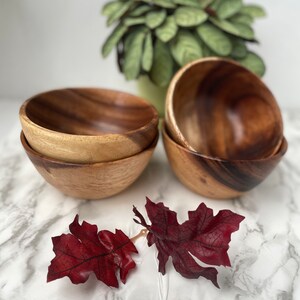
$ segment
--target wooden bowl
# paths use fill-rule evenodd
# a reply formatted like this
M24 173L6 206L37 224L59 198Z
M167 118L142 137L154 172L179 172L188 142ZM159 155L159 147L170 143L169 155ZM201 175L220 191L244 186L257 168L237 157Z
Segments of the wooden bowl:
M178 72L173 79L169 87L166 99L166 123L171 136L177 143L193 151L209 156L232 160L241 160L265 158L277 152L282 142L283 134L283 125L280 110L273 95L263 82L254 74L237 63L232 61L220 58L206 58L190 63Z
M151 157L158 140L158 134L149 147L141 152L130 157L110 162L106 162L89 164L78 164L65 162L49 158L37 152L30 146L22 131L21 136L21 142L29 158L37 170L47 182L65 194L72 197L87 199L99 199L106 198L119 193L124 190L134 182L141 174L147 165Z
M157 135L158 115L156 109L141 98L123 92L94 88L75 88L58 90L42 93L27 100L20 109L20 119L25 136L32 148L43 155L66 162L83 163L90 163L112 161L131 156L140 152L149 146Z
M276 154L267 158L254 160L226 160L218 159L196 153L174 142L170 137L164 125L163 130L163 140L168 159L173 170L179 180L191 190L206 197L218 199L224 199L236 197L250 190L262 182L272 171L280 161L287 150L287 142L284 137L280 147Z

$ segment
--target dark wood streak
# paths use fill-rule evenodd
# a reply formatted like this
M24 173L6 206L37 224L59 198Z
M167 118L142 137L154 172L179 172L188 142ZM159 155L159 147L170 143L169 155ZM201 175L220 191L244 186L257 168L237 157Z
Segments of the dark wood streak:
M226 74L224 74L224 71L228 72L222 68L219 62L207 75L204 79L199 85L196 93L195 104L195 108L198 113L197 116L197 125L201 133L202 139L204 141L215 140L215 137L213 133L214 127L212 120L212 113L214 109L215 103L214 99L214 95L218 90L222 82L222 80ZM214 150L214 143L207 143L203 142L201 146L201 151L204 153L209 153L213 156L217 156ZM211 80L213 80L214 84L211 84Z
M247 107L249 113L242 115L237 107L249 99L255 99L253 104L260 108L265 110L267 119L267 113L273 111L272 104L268 99L261 97L258 90L252 87L253 84L248 77L244 69L238 68L234 65L228 65L219 62L218 66L208 73L203 82L199 85L196 102L199 107L199 127L204 141L211 141L204 144L208 147L204 153L216 157L220 157L232 159L253 159L267 156L270 154L269 149L274 149L280 141L280 123L276 121L276 116L273 116L271 121L260 118L255 117L253 121L259 123L258 126L261 126L259 134L250 132L248 121L252 116L253 107ZM234 139L235 124L228 122L228 115L230 114L237 118L242 117L242 123L245 133L241 140L236 142ZM220 121L224 129L224 140L222 141L219 128L213 126ZM217 111L221 116L214 117Z
M259 184L272 171L278 162L284 154L287 148L285 139L282 146L279 151L277 155L271 159L252 161L234 161L230 162L226 161L221 161L210 159L204 158L200 156L196 156L192 157L195 161L195 163L201 165L198 167L202 168L211 176L216 180L226 186L236 191L245 192L250 190Z
M155 108L147 102L139 97L118 91L95 88L74 88L68 89L55 90L36 95L25 102L20 109L20 119L24 133L33 149L46 156L67 162L80 163L92 163L116 160L134 155L142 151L148 147L157 135L158 131L158 114Z
M85 164L69 163L53 159L45 156L33 150L27 141L23 133L20 134L21 142L28 157L42 177L50 184L65 194L73 197L85 199L99 199L106 198L121 192L134 182L141 174L147 165L157 144L158 138L158 134L149 147L143 151L133 156L115 161L90 164Z
M166 121L172 137L175 141L189 149L205 155L231 160L248 160L264 158L272 155L278 151L283 137L283 124L280 111L275 99L271 92L259 78L248 70L237 64L228 60L212 58L200 60L192 63L179 71L172 81L168 92L166 104Z
M212 156L233 159L248 159L265 157L271 154L273 150L281 140L280 129L281 124L276 121L276 116L273 117L274 122L265 119L267 115L262 117L263 111L267 114L273 110L272 106L269 100L261 96L258 87L253 86L252 80L255 80L242 68L238 68L234 65L219 63L214 69L209 72L203 81L199 86L195 100L197 109L199 113L198 116L199 127L203 136L203 141L210 141L204 144L208 147L204 153ZM249 129L249 119L252 118L252 111L257 109L256 106L262 110L261 115L251 121L258 123L251 127L252 133ZM238 125L242 125L243 135L239 141L235 140L237 126L234 123L238 119L242 122ZM237 107L247 105L247 99L253 99L253 107L247 106L248 113L243 112ZM215 126L218 122L222 122L224 139L221 145L220 134L221 136L220 128ZM229 114L233 117L233 121L228 118ZM219 117L214 117L217 112Z
M170 137L164 125L163 132L163 139L167 155L171 166L174 172L180 180L189 188L198 193L207 197L222 199L232 198L252 189L259 184L270 174L280 161L287 150L287 142L285 137L277 153L264 159L250 160L223 160L199 154L191 151L174 142Z
M97 91L95 88L95 95L91 95L90 93L84 92L80 89L68 88L70 89L66 89L74 94L86 99L86 101L90 101L98 105L100 104L107 107L108 108L114 108L116 104L115 101L111 101L111 100L104 102L99 102L99 96L97 95ZM139 103L135 103L135 106L130 103L126 103L126 106L122 106L122 109L127 110L134 110L138 112L142 112L146 109L152 110L144 104ZM116 95L116 99L118 94L121 99L123 93L115 91Z
M41 94L31 100L26 107L26 112L29 118L36 123L48 129L73 134L91 135L109 133L123 133L140 128L148 123L153 119L154 113L153 108L143 102L132 99L126 102L126 96L117 92L111 92L107 94L105 90L89 89L67 89L63 90L57 90Z

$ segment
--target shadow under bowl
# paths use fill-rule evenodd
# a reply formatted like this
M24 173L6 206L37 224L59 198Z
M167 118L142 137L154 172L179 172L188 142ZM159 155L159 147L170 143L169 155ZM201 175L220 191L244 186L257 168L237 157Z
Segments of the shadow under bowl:
M254 74L236 62L221 58L204 58L191 63L182 68L174 77L169 87L166 100L166 123L171 137L179 144L193 151L213 157L232 160L248 160L264 158L272 155L277 152L281 144L283 136L283 124L280 110L274 97L266 85Z
M193 191L206 197L218 199L226 199L236 197L252 189L258 185L270 174L280 161L286 152L288 147L286 139L283 138L282 143L278 151L274 155L264 159L244 160L225 160L202 155L183 147L172 140L167 131L165 126L163 126L163 140L166 153L171 167L178 178L183 184Z
M136 181L148 164L158 141L158 134L149 147L141 152L133 156L115 161L89 164L79 164L64 162L47 157L33 150L21 131L21 142L29 158L42 177L50 184L66 195L76 198L89 199L100 199L109 197L119 193L124 190Z
M31 98L24 103L20 109L20 119L25 136L32 148L43 155L66 162L83 163L93 163L117 160L137 154L149 146L157 134L158 114L155 108L141 98L122 92L96 88L70 88L45 92Z

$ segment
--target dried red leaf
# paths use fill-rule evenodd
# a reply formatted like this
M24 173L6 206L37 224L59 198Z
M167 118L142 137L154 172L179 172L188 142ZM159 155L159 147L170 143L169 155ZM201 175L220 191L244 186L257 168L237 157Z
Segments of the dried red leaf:
M69 227L71 234L64 234L52 238L53 246L53 250L56 255L48 268L47 282L66 276L68 276L73 284L85 283L93 271L96 275L97 279L112 287L118 287L118 280L115 273L120 269L120 279L125 284L128 272L136 266L130 254L138 252L129 238L120 230L116 230L115 234L106 230L98 231L97 225L92 225L84 221L81 226L78 222L78 214L74 220Z
M158 250L159 270L162 274L166 274L165 265L171 255L175 270L187 278L196 278L202 276L212 281L215 286L219 287L217 281L217 270L212 267L203 267L197 264L192 255L207 264L221 266L219 265L230 266L230 261L227 252L231 238L231 234L239 229L239 223L245 218L228 210L222 210L215 216L213 216L213 211L202 202L195 211L188 211L188 220L180 225L177 220L177 214L162 203L154 203L147 197L146 210L152 225L147 224L144 218L138 210L134 206L133 210L136 216L139 220L134 219L135 222L140 224L149 230L147 237L149 246L155 244Z

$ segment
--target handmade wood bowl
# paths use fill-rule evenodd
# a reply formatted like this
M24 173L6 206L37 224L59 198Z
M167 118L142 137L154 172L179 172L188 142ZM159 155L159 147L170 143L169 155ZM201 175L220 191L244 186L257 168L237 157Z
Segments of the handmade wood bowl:
M130 157L114 161L89 164L80 164L64 162L47 157L35 151L29 144L22 131L21 136L21 142L29 158L37 170L46 181L66 195L77 198L88 199L99 199L106 198L119 193L124 190L134 182L141 174L147 165L151 157L157 143L158 135L154 139L149 147L141 152Z
M191 63L180 70L173 79L169 87L166 99L166 123L171 136L177 143L193 151L209 156L232 160L241 160L265 158L277 152L282 142L283 134L283 125L280 110L272 93L256 75L235 62L221 58L206 58Z
M149 146L157 135L158 115L155 108L139 97L117 91L94 88L74 88L46 92L33 97L25 102L20 109L20 119L25 136L32 148L43 155L66 162L87 163L103 162L116 160L134 155L142 151Z
M171 139L164 124L163 129L163 140L168 159L171 166L178 179L191 190L206 197L218 199L224 199L236 197L250 190L262 182L272 171L280 161L287 150L287 140L283 138L282 143L278 151L274 155L263 159L251 160L227 160L219 159L199 154L188 149L180 145Z

